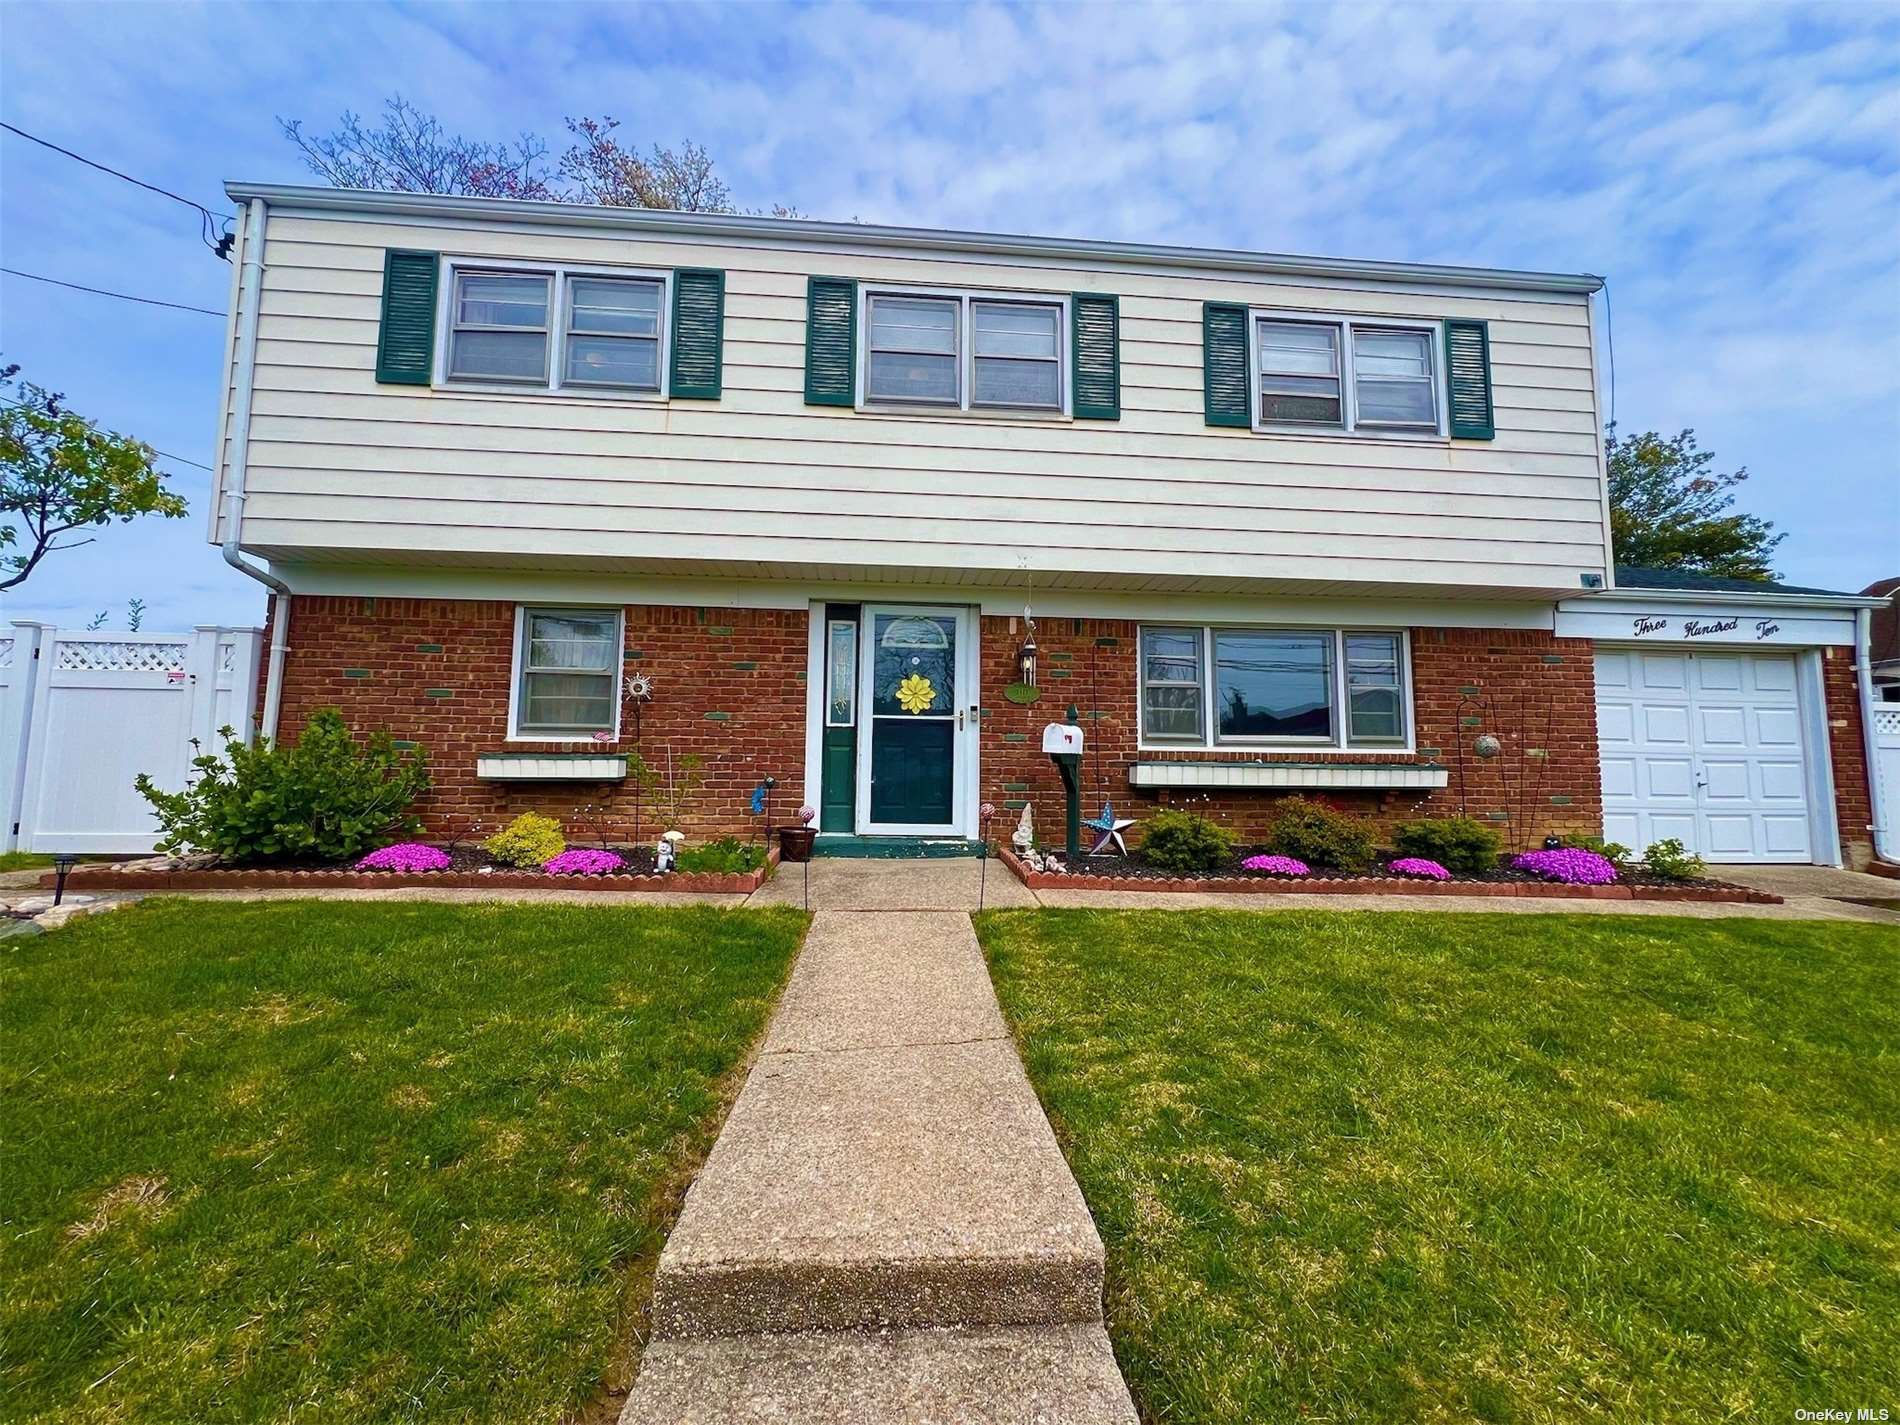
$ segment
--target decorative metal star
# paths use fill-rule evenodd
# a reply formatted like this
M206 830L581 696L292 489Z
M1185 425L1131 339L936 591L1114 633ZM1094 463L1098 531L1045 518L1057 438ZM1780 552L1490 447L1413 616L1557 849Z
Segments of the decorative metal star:
M1124 857L1128 854L1122 831L1135 824L1134 819L1116 817L1112 803L1105 800L1101 813L1097 817L1084 820L1082 824L1098 832L1099 836L1089 854L1102 855L1111 842Z

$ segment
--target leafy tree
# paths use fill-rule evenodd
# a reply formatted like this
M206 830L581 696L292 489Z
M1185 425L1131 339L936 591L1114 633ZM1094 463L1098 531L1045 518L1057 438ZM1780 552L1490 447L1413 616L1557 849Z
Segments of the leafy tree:
M552 201L711 213L738 212L706 148L688 140L675 150L655 143L645 155L620 143L615 118L570 117L564 121L573 140L550 172L548 142L526 131L510 144L494 144L446 133L439 121L398 95L386 101L381 126L367 125L358 115L345 111L338 129L327 135L306 134L301 121L278 119L285 137L297 146L309 167L326 181L340 187ZM792 209L775 205L774 216L796 216Z
M0 574L0 592L23 583L47 554L90 544L93 538L67 539L74 532L150 514L176 519L186 515L186 501L168 488L155 465L156 451L138 440L103 430L63 405L64 397L18 379L18 364L0 370L0 386L18 393L0 399L0 521Z
M1620 439L1612 425L1606 438L1613 543L1617 562L1638 566L1692 571L1724 577L1771 580L1773 551L1786 536L1760 517L1732 511L1736 498L1734 490L1748 479L1745 467L1726 474L1710 470L1715 454L1699 449L1690 428L1667 440L1652 432Z

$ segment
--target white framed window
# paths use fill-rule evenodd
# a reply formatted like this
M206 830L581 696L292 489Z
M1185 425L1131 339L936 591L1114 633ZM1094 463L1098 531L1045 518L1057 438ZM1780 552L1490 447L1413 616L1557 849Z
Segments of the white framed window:
M623 611L616 608L523 607L518 608L508 737L518 740L590 740L604 732L618 739L623 648Z
M459 271L454 274L448 374L454 380L537 382L544 380L547 373L549 316L553 278L548 274L471 271Z
M859 408L926 407L969 412L1058 416L1067 414L1069 405L1069 299L1059 296L865 287L861 291Z
M1265 432L1327 431L1355 435L1420 438L1445 437L1441 325L1437 322L1254 310L1250 324L1250 377L1254 429Z
M1324 752L1409 750L1412 738L1408 638L1401 630L1221 625L1190 626L1152 625L1140 629L1140 745L1145 748L1188 747L1267 747Z
M473 260L449 259L447 289L450 295L441 324L437 384L448 388L466 385L599 397L654 398L666 395L670 272L555 265L497 265Z

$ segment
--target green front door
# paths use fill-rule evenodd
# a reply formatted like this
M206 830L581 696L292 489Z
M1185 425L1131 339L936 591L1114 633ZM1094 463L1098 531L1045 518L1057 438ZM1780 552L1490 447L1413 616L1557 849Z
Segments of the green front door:
M958 740L958 617L951 611L867 611L866 686L869 735L869 829L952 830L955 819L956 751Z

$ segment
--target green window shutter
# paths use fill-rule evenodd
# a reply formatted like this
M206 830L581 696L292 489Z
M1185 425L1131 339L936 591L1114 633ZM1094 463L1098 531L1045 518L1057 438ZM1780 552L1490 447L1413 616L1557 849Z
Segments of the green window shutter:
M1113 294L1075 293L1071 298L1073 414L1076 419L1118 420L1120 415L1119 390L1119 298Z
M674 270L669 395L674 398L716 400L721 398L724 300L724 271L709 269L686 268Z
M813 276L808 279L805 387L806 404L848 406L855 405L857 296L855 279Z
M433 252L386 250L380 326L375 377L381 383L429 385L432 378L433 348L437 294L438 255Z
M1496 437L1487 323L1483 320L1461 320L1445 321L1445 342L1450 436L1461 439L1490 440Z
M1247 330L1248 310L1244 305L1203 302L1203 364L1205 424L1212 426L1248 428L1251 424Z

